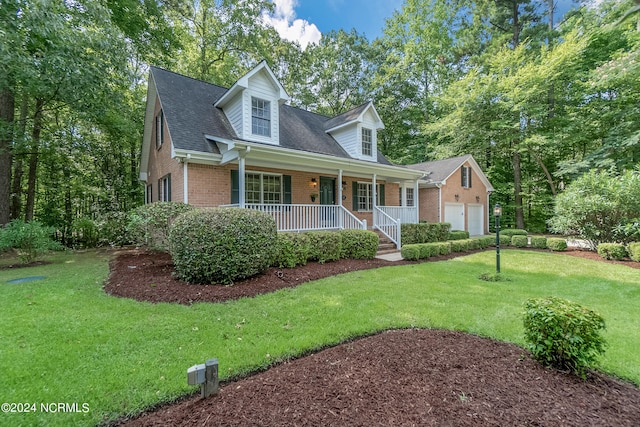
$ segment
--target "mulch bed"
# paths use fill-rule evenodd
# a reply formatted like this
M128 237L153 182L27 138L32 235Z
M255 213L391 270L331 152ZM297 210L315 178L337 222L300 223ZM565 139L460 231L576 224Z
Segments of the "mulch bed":
M592 371L585 381L569 374L544 368L532 360L526 351L515 345L453 331L412 329L389 331L336 346L277 366L246 378L222 384L219 393L203 400L198 394L131 419L121 419L116 425L138 426L193 425L238 426L380 426L384 425L451 426L640 426L640 389L629 383ZM375 260L344 260L322 264L312 263L293 269L271 269L263 274L230 286L206 286L190 285L174 278L171 258L167 254L129 250L120 252L110 263L111 272L104 290L113 295L147 301L187 304L204 301L217 302L253 296L348 271L410 263ZM607 262L592 252L573 250L558 256L578 256ZM640 268L640 263L618 262L633 268Z

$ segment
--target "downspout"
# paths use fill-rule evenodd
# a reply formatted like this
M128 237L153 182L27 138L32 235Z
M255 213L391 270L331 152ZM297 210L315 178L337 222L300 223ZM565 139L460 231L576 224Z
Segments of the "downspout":
M438 189L438 222L442 222L442 184L440 183L436 184L436 185Z
M191 155L187 153L187 156L182 158L183 176L183 201L185 204L189 204L188 195L188 163L191 157Z
M416 208L416 223L420 223L420 213L419 192L419 182L417 178L414 182L414 204Z
M337 182L338 188L338 205L341 206L343 205L343 201L342 198L343 194L342 185L343 173L342 169L339 169L338 172L338 184Z

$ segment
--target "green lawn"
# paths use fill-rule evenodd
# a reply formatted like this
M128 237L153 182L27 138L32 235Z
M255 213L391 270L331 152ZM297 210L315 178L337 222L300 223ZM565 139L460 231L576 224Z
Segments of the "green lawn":
M607 322L606 338L610 345L602 361L602 370L640 384L640 315L640 271L622 266L614 266L552 253L502 250L502 274L510 281L484 282L477 276L494 271L495 253L486 252L447 261L353 272L258 297L222 304L201 303L190 307L167 304L150 304L105 296L100 286L108 273L108 258L95 253L55 255L53 264L26 269L0 270L0 402L37 403L37 413L0 413L0 425L92 425L194 392L195 388L186 385L186 368L212 357L219 358L221 378L229 378L251 372L283 359L384 329L411 326L456 329L523 345L521 310L526 298L553 295L573 300L600 312ZM78 403L79 413L42 413L40 403ZM47 276L45 280L17 285L6 284L8 280L26 276Z

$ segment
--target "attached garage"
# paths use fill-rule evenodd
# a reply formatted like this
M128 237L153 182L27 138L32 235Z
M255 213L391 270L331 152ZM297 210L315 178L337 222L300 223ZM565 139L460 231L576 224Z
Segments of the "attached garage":
M482 235L484 234L484 206L480 204L468 204L467 207L468 216L467 214L468 227L468 231L471 236Z
M465 230L464 213L464 204L460 203L445 203L445 207L444 222L447 222L451 224L451 230Z

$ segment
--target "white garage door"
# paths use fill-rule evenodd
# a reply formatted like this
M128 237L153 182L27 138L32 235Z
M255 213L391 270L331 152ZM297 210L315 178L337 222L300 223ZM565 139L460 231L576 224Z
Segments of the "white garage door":
M484 234L484 205L479 205L471 204L467 206L468 210L468 231L471 236L482 235Z
M460 203L445 203L445 207L444 220L451 224L451 230L464 230L464 204Z

